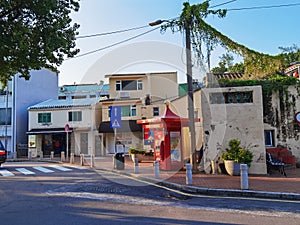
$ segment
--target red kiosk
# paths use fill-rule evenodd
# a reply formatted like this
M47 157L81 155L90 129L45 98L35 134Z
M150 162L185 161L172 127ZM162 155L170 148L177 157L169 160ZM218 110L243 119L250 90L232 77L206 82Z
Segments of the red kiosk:
M159 161L161 170L178 170L182 168L184 164L183 148L182 139L182 127L188 127L190 121L186 118L182 118L177 115L171 111L168 104L166 104L166 109L164 115L160 117L155 117L150 119L138 120L137 123L142 125L144 132L144 143L149 145L153 148L156 161Z

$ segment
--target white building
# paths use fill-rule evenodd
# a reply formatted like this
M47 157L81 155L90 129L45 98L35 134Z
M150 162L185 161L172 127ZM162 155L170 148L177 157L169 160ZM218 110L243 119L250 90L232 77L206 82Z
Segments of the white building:
M53 150L54 154L55 155L59 156L63 150L66 154L74 153L75 155L84 154L88 155L93 154L96 156L103 155L102 149L102 140L97 128L100 122L100 104L98 104L98 98L88 98L86 99L69 99L63 100L51 99L29 107L28 109L29 115L28 131L29 139L29 149L32 153L32 157L38 157L49 156ZM65 132L65 128L67 125L69 129L69 133Z
M31 77L28 81L23 78L20 78L17 73L8 84L8 89L1 89L0 94L0 138L4 145L5 145L8 152L8 157L16 157L18 146L27 146L27 138L26 134L28 122L28 115L27 110L28 106L32 105L50 98L57 98L58 94L58 78L57 74L47 69L37 70L39 71L34 70L30 72Z

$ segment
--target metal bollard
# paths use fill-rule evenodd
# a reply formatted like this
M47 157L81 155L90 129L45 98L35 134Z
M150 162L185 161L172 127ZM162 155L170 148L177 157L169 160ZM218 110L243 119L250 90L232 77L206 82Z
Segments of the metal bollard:
M74 153L71 153L70 156L70 163L73 164L74 164L75 160L74 159Z
M155 169L155 178L159 179L160 177L160 176L159 161L155 161L154 163Z
M190 163L186 164L186 184L192 184L192 164L188 164Z
M240 176L241 188L242 190L250 188L248 186L248 168L247 164L240 164Z
M50 154L50 159L53 160L54 158L54 152L52 150Z
M63 150L61 153L61 162L64 162L65 160L65 152Z
M94 168L94 164L95 156L93 155L91 155L91 162L90 167L93 168Z
M28 152L28 159L31 160L32 158L32 151L30 149Z
M134 161L134 173L137 174L138 172L138 158L135 158Z
M84 166L84 154L80 154L80 165L83 166Z

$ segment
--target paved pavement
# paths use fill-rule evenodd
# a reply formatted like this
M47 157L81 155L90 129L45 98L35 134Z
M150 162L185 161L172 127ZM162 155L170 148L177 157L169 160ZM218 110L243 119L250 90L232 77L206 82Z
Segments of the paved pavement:
M271 175L248 175L248 190L241 190L241 185L240 176L231 176L223 174L210 174L196 173L192 174L192 184L186 185L186 171L163 171L155 172L155 168L153 162L140 162L137 168L129 157L125 157L124 165L115 163L112 155L107 157L96 157L93 164L90 158L85 157L83 166L91 167L91 163L96 172L103 170L110 171L134 177L141 180L177 189L185 192L197 194L217 195L250 197L273 198L295 200L300 201L300 168L286 170L287 177L282 176L278 171L274 171ZM57 158L55 159L42 159L49 161L57 162L61 161ZM75 156L75 164L80 164L80 158Z

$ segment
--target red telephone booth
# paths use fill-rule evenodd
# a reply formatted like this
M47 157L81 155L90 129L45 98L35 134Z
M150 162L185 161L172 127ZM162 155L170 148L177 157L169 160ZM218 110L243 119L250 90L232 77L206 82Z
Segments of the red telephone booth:
M166 108L165 113L162 117L157 117L149 119L139 120L137 122L138 124L142 124L144 131L144 140L151 140L155 156L155 160L160 162L160 169L165 170L178 170L182 168L184 163L182 143L182 137L181 133L182 131L182 127L188 127L189 121L187 118L182 118L177 115L170 110L169 105L166 104Z

